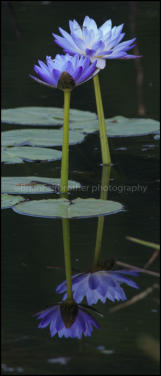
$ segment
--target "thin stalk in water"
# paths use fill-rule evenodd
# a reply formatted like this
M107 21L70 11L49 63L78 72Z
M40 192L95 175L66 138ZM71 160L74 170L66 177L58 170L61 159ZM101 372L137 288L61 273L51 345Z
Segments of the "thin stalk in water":
M62 155L61 169L61 173L60 192L63 193L67 193L68 191L68 184L69 164L69 122L70 104L71 90L64 90L64 119L63 136Z
M98 219L97 231L96 238L96 242L94 255L93 262L93 267L97 266L97 265L99 261L102 243L103 230L104 224L104 216L100 216ZM111 167L109 166L103 166L102 169L101 189L100 199L103 200L107 200L109 183L110 179L110 173Z
M107 132L106 127L106 123L105 123L103 106L102 101L101 92L100 87L99 78L98 74L93 77L93 78L95 94L96 100L97 112L99 124L100 141L101 145L102 161L104 165L109 165L111 164L111 160L109 148Z
M72 285L72 274L71 263L70 244L70 234L69 219L65 218L63 220L62 218L63 236L64 250L65 268L66 275L67 291L67 297L68 301L73 300Z

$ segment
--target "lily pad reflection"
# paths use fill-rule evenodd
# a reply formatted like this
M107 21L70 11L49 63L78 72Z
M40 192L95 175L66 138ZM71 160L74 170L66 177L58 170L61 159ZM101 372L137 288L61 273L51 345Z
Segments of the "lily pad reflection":
M2 177L1 186L2 192L6 193L15 194L36 194L51 193L59 191L60 179L55 178L51 178L32 176L26 177ZM77 189L81 187L81 185L77 182L69 180L69 189Z
M43 148L35 147L37 148L30 147L24 146L26 147L21 146L23 147L2 147L2 162L9 164L23 163L25 161L29 162L38 161L51 161L60 160L62 155L62 152L60 151L47 148Z
M6 194L1 194L1 209L5 209L13 207L13 206L22 201L24 201L24 198L21 196L14 196Z

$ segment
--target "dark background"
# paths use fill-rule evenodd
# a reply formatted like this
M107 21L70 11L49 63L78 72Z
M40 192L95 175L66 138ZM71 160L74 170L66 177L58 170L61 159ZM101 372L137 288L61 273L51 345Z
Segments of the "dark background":
M73 375L85 374L142 375L159 374L158 364L152 353L156 354L159 331L159 311L157 289L140 302L110 315L109 310L113 305L109 300L104 304L98 304L97 308L104 313L104 319L100 319L101 331L95 330L92 336L82 340L50 338L49 329L41 330L37 328L37 322L32 314L59 300L54 291L56 287L65 277L63 271L46 270L45 265L64 265L61 221L20 216L9 209L2 212L3 250L2 254L3 270L3 278L2 301L3 305L2 338L2 355L3 373L39 375L58 374ZM134 60L124 61L107 61L107 65L100 75L105 117L120 115L131 117L140 117L139 109L141 99L144 116L159 120L159 2L155 1L128 2L124 1L31 1L4 1L2 5L2 108L10 108L24 106L63 106L63 96L61 91L43 87L30 79L28 74L33 73L33 66L39 59L44 60L47 54L53 56L63 51L54 43L52 32L59 34L58 26L68 30L68 21L75 18L81 25L86 15L95 19L99 27L110 17L114 25L124 24L125 40L137 37L137 47L141 56L139 68ZM139 192L129 193L109 192L109 199L121 202L125 207L125 212L105 217L102 245L102 259L113 257L134 265L143 266L152 253L150 248L132 244L124 238L128 235L159 243L159 201L158 142L151 136L144 137L109 139L113 164L111 175L111 184L132 185L141 184L148 187L145 195ZM76 180L85 185L100 183L102 169L99 139L98 134L88 136L83 144L70 148L70 179ZM70 220L72 261L73 265L83 271L88 269L94 252L97 219ZM54 163L26 163L22 165L4 165L2 171L4 176L35 176L60 177L60 162ZM75 89L72 94L71 107L84 110L96 111L92 80ZM141 292L159 281L153 277L142 275L137 279ZM70 357L67 366L48 362L49 358ZM137 86L138 68L144 76L139 99ZM148 335L149 353L140 344L141 338ZM134 14L136 5L135 33L132 32L130 19ZM81 193L81 197L99 197L99 192ZM124 286L128 298L132 298L136 292L131 288ZM151 268L158 272L158 259ZM101 353L98 346L103 346L105 353ZM3 129L12 129L12 127L3 125ZM73 197L77 197L77 193L73 193Z

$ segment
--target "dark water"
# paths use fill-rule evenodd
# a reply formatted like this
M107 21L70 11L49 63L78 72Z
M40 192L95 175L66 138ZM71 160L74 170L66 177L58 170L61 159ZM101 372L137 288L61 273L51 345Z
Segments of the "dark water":
M159 365L156 359L157 345L159 338L159 310L157 289L139 302L117 312L109 313L114 304L108 300L105 304L97 304L97 308L104 314L104 319L99 319L101 331L94 330L93 335L82 340L50 338L48 329L41 330L37 328L37 321L33 319L32 314L59 300L54 289L65 277L63 270L47 270L44 266L51 265L64 266L62 227L61 221L20 216L9 209L2 212L3 248L2 258L3 264L3 281L2 300L3 304L2 337L2 354L3 374L28 374L33 375L48 374L79 375L84 374L143 375L159 374ZM100 25L111 17L114 26L125 22L126 39L134 36L130 31L130 9L133 2L102 2L22 1L2 2L2 108L25 106L63 106L62 92L42 87L33 82L28 76L38 58L43 59L47 54L52 56L62 51L54 44L51 33L58 33L58 26L68 29L68 20L76 18L81 24L86 14L93 18ZM121 202L126 210L118 214L105 217L101 259L113 257L133 265L143 266L152 254L152 249L129 242L125 237L129 235L153 242L159 242L159 148L158 141L149 135L144 137L109 139L113 165L110 182L112 186L138 186L135 192L120 192L114 189L109 192L109 199ZM143 55L141 62L144 75L142 98L146 117L159 119L159 2L142 2L137 2L136 15L136 34L138 42L139 53ZM106 117L121 115L138 118L138 100L136 82L136 66L134 61L119 62L111 61L100 76L105 113ZM100 184L102 171L99 138L97 134L88 136L82 144L70 148L70 178L90 187ZM70 221L72 262L73 267L83 271L89 268L94 251L97 222L97 218ZM2 172L4 176L37 176L60 177L60 162L54 163L26 163L22 165L4 165ZM95 111L95 102L92 80L72 92L72 108ZM143 275L136 279L141 292L158 282L158 278L147 275ZM79 197L99 197L100 191L80 192ZM129 300L137 293L134 289L124 286ZM159 266L157 258L150 269L158 272ZM51 363L50 359L62 358L66 364L62 364L62 359L57 359L57 363ZM143 337L149 351L141 346ZM146 186L146 193L141 192L139 186ZM72 193L72 197L77 197L77 193Z

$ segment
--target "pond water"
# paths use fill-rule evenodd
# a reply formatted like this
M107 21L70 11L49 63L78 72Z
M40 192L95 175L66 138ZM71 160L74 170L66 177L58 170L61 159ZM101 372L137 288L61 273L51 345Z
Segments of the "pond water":
M107 374L118 375L141 375L159 374L158 350L159 328L158 278L148 274L141 274L135 279L141 290L136 290L127 286L124 287L128 300L152 287L152 291L134 304L113 312L112 307L120 305L107 300L105 304L99 303L95 307L105 316L97 319L102 329L93 331L92 336L81 339L50 338L49 328L42 330L38 329L38 321L31 315L61 300L55 291L56 286L65 279L62 224L60 219L35 218L17 214L11 208L2 212L3 249L2 258L3 265L2 312L2 374L58 375ZM143 84L138 94L137 79L138 67L134 61L110 61L100 75L101 87L106 118L118 115L130 117L139 117L138 109L141 102L145 117L159 120L159 1L145 2L102 2L16 1L2 3L2 30L3 34L2 59L3 72L2 77L2 108L9 108L25 106L63 107L63 96L61 91L48 89L35 83L27 76L33 72L33 66L39 58L43 60L46 55L54 55L61 52L60 48L54 44L51 33L58 33L59 26L67 30L69 19L76 19L80 24L86 15L94 18L99 25L111 17L114 26L125 22L126 39L134 37L131 31L132 7L136 5L136 16L135 33L137 37L139 52L142 56L141 67L144 77ZM101 256L102 261L112 258L142 268L153 253L153 249L129 241L125 237L132 236L159 244L159 140L153 135L139 137L109 138L112 161L108 199L120 202L124 207L124 211L104 217ZM69 178L82 184L86 189L79 191L79 198L99 198L102 170L99 137L96 133L86 137L83 143L70 147L70 163ZM98 219L70 219L71 257L73 270L87 271L90 266L94 252ZM2 166L2 176L27 176L60 177L60 161L45 163L28 163ZM96 112L92 80L73 91L71 101L71 108ZM159 272L158 257L148 269ZM34 199L57 197L57 193L48 195L34 195ZM18 127L2 125L3 130L18 129ZM70 198L78 198L78 191L72 191ZM53 269L48 266L59 267ZM27 196L32 199L32 195Z

